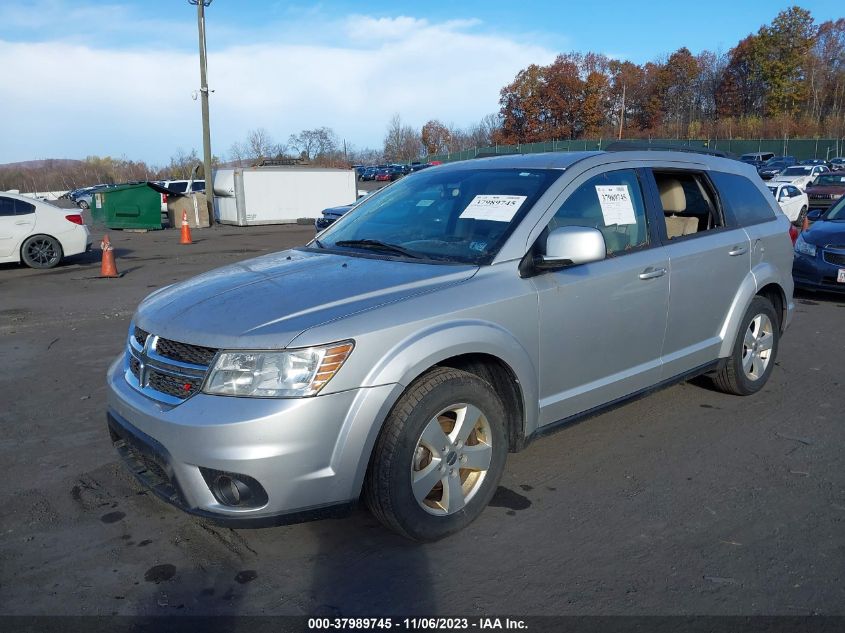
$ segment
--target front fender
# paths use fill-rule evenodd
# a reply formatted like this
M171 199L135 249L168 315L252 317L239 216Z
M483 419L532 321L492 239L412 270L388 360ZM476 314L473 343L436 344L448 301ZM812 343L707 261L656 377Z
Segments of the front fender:
M433 326L415 333L397 343L385 353L378 363L374 365L364 380L364 386L398 383L406 387L417 377L433 366L451 357L469 354L484 354L496 357L508 366L516 377L526 410L526 433L533 431L529 421L536 425L538 396L537 391L538 379L535 365L529 353L517 339L503 327L492 322L480 320L463 320Z
M374 388L361 390L363 396L346 418L335 448L333 464L346 463L346 471L351 465L350 460L356 460L354 483L356 494L360 492L373 448L386 416L409 384L430 368L449 358L466 354L485 354L496 357L508 366L516 377L524 405L523 428L527 437L537 428L538 413L537 374L529 353L507 330L493 323L480 320L465 320L441 324L417 332L393 345L372 368L361 386ZM384 400L377 403L372 398L376 395Z

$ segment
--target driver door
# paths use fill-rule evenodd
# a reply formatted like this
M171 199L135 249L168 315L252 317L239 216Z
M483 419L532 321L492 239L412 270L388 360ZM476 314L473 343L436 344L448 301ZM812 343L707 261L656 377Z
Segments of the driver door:
M550 230L567 225L596 227L603 233L607 250L606 259L537 275L532 280L538 293L540 338L540 426L547 425L624 397L659 382L661 370L660 356L666 327L669 291L669 260L647 220L639 171L632 168L584 175L582 184L562 202L546 229ZM631 204L615 204L602 194L623 192Z

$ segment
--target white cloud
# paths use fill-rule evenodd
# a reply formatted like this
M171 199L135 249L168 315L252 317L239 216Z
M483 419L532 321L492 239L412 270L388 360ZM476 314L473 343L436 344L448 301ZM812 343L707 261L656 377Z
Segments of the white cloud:
M233 142L243 139L250 128L266 127L278 142L303 129L327 126L358 147L380 147L389 118L398 111L406 123L419 127L430 118L465 126L498 109L499 90L529 63L548 63L555 57L551 50L512 38L486 32L477 20L435 23L410 17L378 18L355 16L329 24L316 18L310 27L326 36L326 29L336 29L335 45L286 44L269 39L215 49L209 41L209 84L215 91L211 100L213 152L224 156ZM190 99L199 82L196 53L159 45L155 50L107 48L64 41L34 43L0 42L0 63L6 79L0 86L0 102L4 103L4 118L16 124L6 127L0 150L0 162L46 157L80 157L90 154L109 154L164 163L177 147L201 149L199 105Z

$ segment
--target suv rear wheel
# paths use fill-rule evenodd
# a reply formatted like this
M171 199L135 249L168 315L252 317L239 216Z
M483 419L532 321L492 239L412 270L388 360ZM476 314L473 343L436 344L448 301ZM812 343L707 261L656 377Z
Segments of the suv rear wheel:
M412 383L393 408L387 419L376 443L365 482L364 497L372 513L386 526L407 537L422 541L434 541L462 529L480 515L494 494L502 474L507 452L504 407L491 386L474 374L449 368L437 368L425 374Z
M723 392L739 395L749 395L757 392L766 384L774 366L779 344L780 330L779 319L771 302L765 297L755 296L745 314L735 342L732 354L725 366L716 374L714 381L717 388Z

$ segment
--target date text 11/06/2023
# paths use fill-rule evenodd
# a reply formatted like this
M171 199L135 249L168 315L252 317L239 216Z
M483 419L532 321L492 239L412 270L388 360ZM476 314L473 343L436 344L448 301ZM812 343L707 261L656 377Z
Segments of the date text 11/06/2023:
M528 628L527 623L523 620L519 619L492 617L468 618L415 617L407 618L308 618L308 630L436 630L524 630Z

